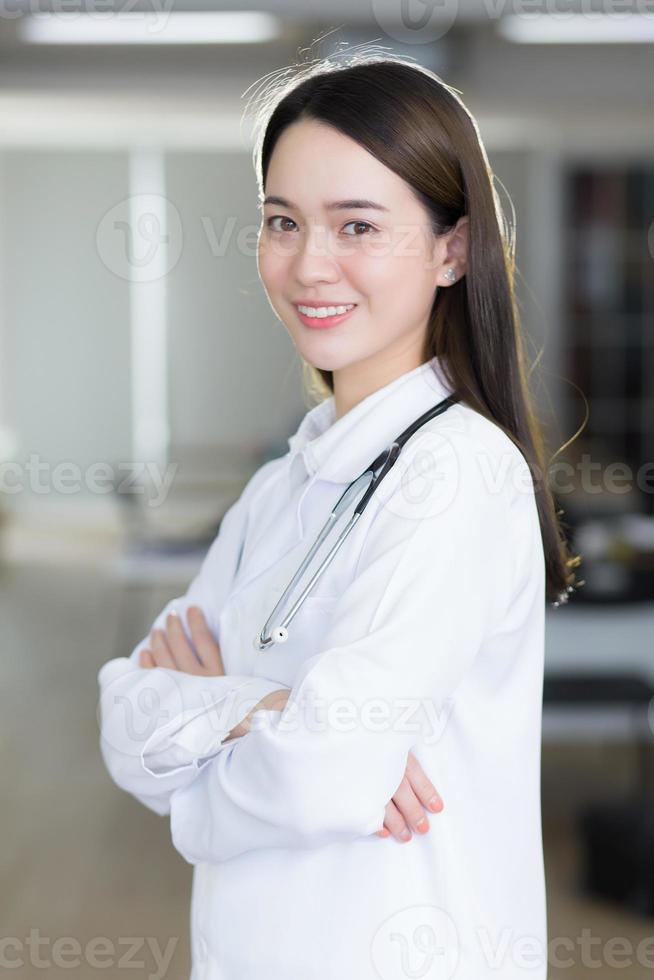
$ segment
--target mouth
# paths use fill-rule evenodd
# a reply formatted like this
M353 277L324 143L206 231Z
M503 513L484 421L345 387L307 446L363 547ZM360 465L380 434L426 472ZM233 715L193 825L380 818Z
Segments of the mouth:
M342 304L352 308L341 313L337 313L333 315L309 315L301 311L297 306L304 306L304 304L295 304L294 302L293 306L300 321L306 326L311 329L318 330L338 325L350 316L356 309L358 304Z

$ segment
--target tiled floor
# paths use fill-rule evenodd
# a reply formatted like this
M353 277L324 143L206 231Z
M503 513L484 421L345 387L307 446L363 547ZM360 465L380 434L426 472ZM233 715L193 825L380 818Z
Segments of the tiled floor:
M130 593L130 606L120 605L117 585L106 574L92 568L21 565L0 571L0 643L2 662L0 759L3 777L0 919L3 939L13 938L0 971L27 980L158 978L189 980L188 922L191 869L171 846L167 819L158 817L112 785L99 754L96 714L98 668L118 651L128 654L173 591ZM556 947L550 977L580 980L614 977L640 980L654 974L636 955L638 941L654 936L654 922L577 895L577 854L567 815L576 796L600 787L608 772L616 786L629 778L624 758L608 757L596 746L583 758L569 750L544 749L544 800L550 936L571 939L574 951ZM632 944L631 966L612 966L606 943L617 936ZM579 938L588 929L597 966L584 965ZM132 616L118 635L119 609ZM22 969L10 970L11 959L23 961ZM630 957L623 951L616 961L625 964Z

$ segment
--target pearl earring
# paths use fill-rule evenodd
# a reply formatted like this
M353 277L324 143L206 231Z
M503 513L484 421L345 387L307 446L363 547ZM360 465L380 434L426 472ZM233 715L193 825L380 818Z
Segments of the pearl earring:
M444 274L444 278L453 283L456 279L456 274L453 268L449 268Z
M556 608L563 604L567 603L569 600L569 595L575 591L575 586L568 586L565 590L558 594L558 600L552 602L551 605Z

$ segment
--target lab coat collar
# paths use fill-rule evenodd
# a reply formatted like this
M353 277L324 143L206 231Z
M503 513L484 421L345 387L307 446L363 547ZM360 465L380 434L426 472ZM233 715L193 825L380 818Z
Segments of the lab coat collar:
M298 466L296 459L301 461L307 474L331 482L341 483L353 481L410 423L453 392L444 376L441 359L434 357L415 368L405 373L363 399L339 419L335 419L335 399L332 395L306 413L296 433L288 439L293 466Z

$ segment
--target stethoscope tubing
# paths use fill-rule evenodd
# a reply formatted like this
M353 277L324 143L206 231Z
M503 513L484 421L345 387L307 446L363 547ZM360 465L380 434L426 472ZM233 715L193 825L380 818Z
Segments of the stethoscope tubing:
M329 566L344 542L358 522L379 485L395 464L406 441L423 425L446 410L461 399L451 394L418 418L355 479L350 483L337 502L309 550L280 597L254 641L255 648L262 651L277 643L284 643L288 638L288 628L311 589ZM290 609L278 625L270 629L272 623L291 592L308 567L316 553L327 537L335 523L349 505L353 496L358 492L360 483L365 480L369 482L353 513L338 538ZM379 467L379 474L374 474Z

